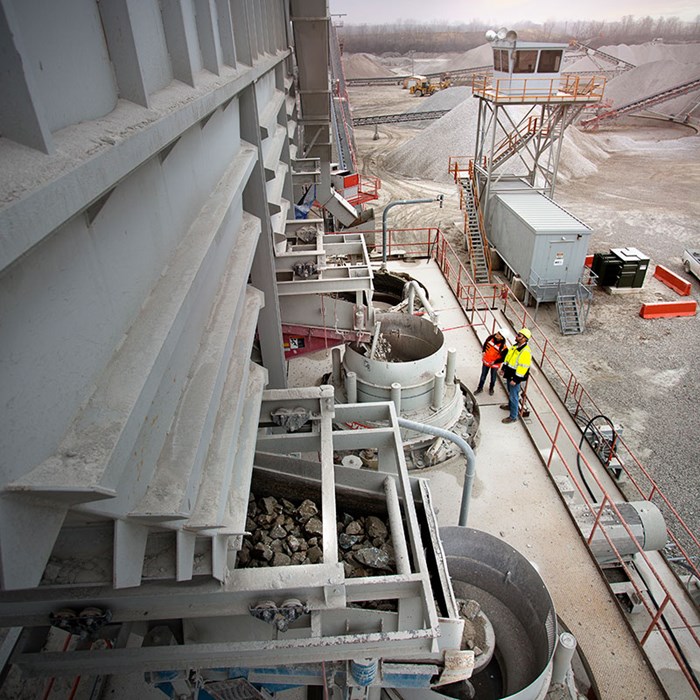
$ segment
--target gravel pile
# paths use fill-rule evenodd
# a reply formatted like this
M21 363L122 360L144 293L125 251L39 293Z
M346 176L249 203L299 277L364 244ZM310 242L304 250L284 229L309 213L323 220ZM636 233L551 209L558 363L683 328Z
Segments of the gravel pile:
M606 86L604 97L614 106L622 106L644 97L656 94L665 90L700 78L700 61L695 63L681 63L670 60L662 60L642 65L628 71L613 79ZM698 103L699 90L692 93L653 106L652 110L670 115L685 113Z
M672 87L700 78L700 44L676 45L666 45L661 43L632 46L624 45L601 47L601 51L638 66L619 75L608 82L605 91L605 99L615 106L622 106ZM654 111L671 116L689 113L697 104L700 90L687 95L653 106ZM567 72L595 72L611 67L597 59L586 57L568 67Z
M440 182L448 182L452 179L447 170L448 158L452 155L474 155L478 111L477 100L470 99L463 101L447 114L403 144L387 157L385 166L396 173L410 177L418 176Z
M700 59L700 44L667 45L663 44L647 44L631 46L623 45L602 46L600 51L621 59L638 67L648 63L670 60L679 63L698 63ZM600 70L602 66L608 69L614 67L609 62L588 56L567 67L567 71L578 72L586 72Z
M475 149L479 103L476 99L465 98L447 114L433 122L387 156L384 165L393 172L409 177L420 177L438 182L449 182L453 179L447 170L449 156L466 156L473 157ZM442 97L437 93L429 99L439 98L449 104L450 98L449 93L454 89L457 96L465 93L457 92L458 88L448 88ZM515 119L519 119L518 112L525 114L528 108L511 107L511 113ZM441 109L437 106L430 109ZM471 89L465 88L470 93Z
M609 154L600 146L597 140L590 139L587 134L583 133L577 128L572 126L565 131L562 146L557 178L557 182L566 182L580 178L585 178L597 172L599 165L609 158Z
M430 96L420 98L416 98L416 104L408 109L406 113L424 112L442 110L451 110L463 102L463 101L472 97L471 87L463 86L455 86L437 92Z
M320 563L323 559L322 543L323 527L319 509L314 501L307 499L298 504L283 498L278 499L273 496L257 498L251 493L249 501L246 530L252 534L244 538L242 548L238 555L238 568L273 567ZM395 558L387 522L373 515L357 517L348 513L342 513L337 523L339 558L343 563L346 577L362 577L395 573Z
M382 65L376 57L363 53L357 54L344 54L342 58L345 79L383 77L387 77L396 75L396 73Z

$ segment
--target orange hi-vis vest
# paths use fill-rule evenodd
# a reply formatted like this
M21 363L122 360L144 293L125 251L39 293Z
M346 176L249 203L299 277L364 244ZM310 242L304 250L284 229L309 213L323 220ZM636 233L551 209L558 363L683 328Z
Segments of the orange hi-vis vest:
M502 350L491 340L487 345L482 357L482 363L490 367L498 367L502 364L503 358L502 360L503 355Z

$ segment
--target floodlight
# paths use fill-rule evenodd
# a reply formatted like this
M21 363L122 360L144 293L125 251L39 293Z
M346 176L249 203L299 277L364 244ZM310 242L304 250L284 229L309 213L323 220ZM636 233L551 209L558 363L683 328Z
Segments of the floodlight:
M488 42L493 42L497 37L497 32L492 29L488 29L485 34L485 37Z
M508 31L505 27L501 27L497 32L497 39L502 40L506 38L507 32Z
M516 31L514 30L509 30L506 34L505 38L506 40L511 42L515 42L518 36Z

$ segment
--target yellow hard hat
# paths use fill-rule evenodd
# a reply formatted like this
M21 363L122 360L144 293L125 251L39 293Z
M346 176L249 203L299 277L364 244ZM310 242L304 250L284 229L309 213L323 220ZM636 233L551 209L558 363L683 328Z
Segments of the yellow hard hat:
M531 332L528 328L522 328L519 332L519 334L527 338L528 339L530 339L532 335Z

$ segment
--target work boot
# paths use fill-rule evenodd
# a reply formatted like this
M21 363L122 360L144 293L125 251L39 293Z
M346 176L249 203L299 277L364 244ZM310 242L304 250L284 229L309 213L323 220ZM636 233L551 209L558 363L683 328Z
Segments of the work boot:
M498 407L503 410L510 410L510 407L508 403L507 403L499 405L501 406Z
M479 394L484 390L481 388L477 388L475 392L474 391L475 395Z
M513 419L509 416L503 419L502 418L502 423L507 424L516 422L516 419Z
M494 394L494 388L490 388L489 391L489 395L493 396Z

